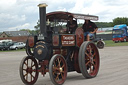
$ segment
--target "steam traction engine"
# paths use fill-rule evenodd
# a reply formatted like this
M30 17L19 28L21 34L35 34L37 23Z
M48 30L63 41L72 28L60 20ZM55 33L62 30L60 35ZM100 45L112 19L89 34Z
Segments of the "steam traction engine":
M66 32L58 31L61 27L55 24L59 22L66 22L64 21L68 20L68 15L72 15L75 19L85 19L96 20L99 18L96 16L85 15L79 14L75 14L67 12L54 12L48 13L46 16L46 4L39 4L40 18L40 33L38 36L30 37L27 39L26 46L26 52L28 56L24 57L21 62L19 72L20 70L20 77L24 84L31 85L35 83L37 81L39 72L42 73L43 77L48 71L52 82L56 85L62 85L65 81L67 76L67 72L70 72L75 71L82 74L85 78L92 78L96 76L98 72L99 68L99 53L97 48L93 42L85 41L84 42L84 37L82 28L77 28L75 32L76 33L71 34ZM54 22L54 26L50 26L49 22ZM46 22L47 20L48 22L47 24Z

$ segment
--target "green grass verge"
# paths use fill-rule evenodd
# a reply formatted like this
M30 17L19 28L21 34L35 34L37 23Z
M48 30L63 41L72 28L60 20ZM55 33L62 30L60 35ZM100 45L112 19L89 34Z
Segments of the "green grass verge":
M116 43L111 40L105 40L107 41L103 41L105 42L105 46L107 47L118 46L128 46L128 42L120 42Z
M1 52L8 52L19 51L25 51L25 49L20 49L16 50L8 50L0 51Z
M111 40L107 40L103 41L105 42L105 47L109 47L118 46L128 46L128 42L120 42L116 43ZM6 51L8 50L2 51L0 51L1 52L6 52L19 51L25 51L25 49L19 49L17 50L12 50Z

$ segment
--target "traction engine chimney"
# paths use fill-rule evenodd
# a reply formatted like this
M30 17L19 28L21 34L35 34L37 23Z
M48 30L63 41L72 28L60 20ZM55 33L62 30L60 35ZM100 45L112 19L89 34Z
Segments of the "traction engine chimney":
M45 3L40 4L38 5L39 9L39 14L40 12L39 16L40 14L40 29L41 35L42 33L44 37L47 37L46 28L46 10L47 4Z

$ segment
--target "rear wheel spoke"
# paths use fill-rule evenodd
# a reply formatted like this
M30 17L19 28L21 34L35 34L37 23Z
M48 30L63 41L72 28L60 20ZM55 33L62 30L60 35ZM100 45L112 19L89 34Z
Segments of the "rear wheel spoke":
M86 64L86 67L90 62L89 60Z

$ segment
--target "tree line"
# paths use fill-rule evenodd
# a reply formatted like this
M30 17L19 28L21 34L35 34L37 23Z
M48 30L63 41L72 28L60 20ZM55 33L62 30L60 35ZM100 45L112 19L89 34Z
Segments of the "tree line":
M112 27L116 25L123 24L124 24L128 25L128 18L126 17L118 17L114 19L113 18L113 22L95 22L96 24L99 28Z

